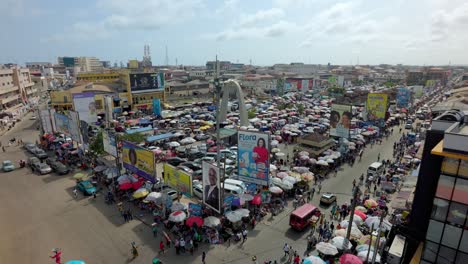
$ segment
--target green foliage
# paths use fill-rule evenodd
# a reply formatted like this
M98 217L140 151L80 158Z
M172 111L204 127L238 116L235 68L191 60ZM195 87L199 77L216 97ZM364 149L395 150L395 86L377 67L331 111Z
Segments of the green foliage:
M256 110L253 108L249 110L248 113L248 118L251 119L256 117Z
M120 141L124 140L127 141L133 142L135 143L139 143L144 142L146 138L145 135L144 135L140 133L135 133L133 134L122 134L117 136L117 140Z
M103 137L102 132L99 132L89 146L90 151L93 155L98 156L103 154L104 152Z
M388 81L384 83L384 86L388 87L392 87L396 85L393 81Z
M299 115L303 115L304 113L305 108L303 104L298 104L297 107L298 110L297 110L299 114Z

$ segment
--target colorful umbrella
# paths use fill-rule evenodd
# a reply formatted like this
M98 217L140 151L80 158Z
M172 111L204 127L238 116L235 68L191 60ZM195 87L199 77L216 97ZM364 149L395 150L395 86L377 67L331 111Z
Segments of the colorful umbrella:
M366 220L367 216L364 212L357 210L355 210L354 213L355 215L359 216L362 220Z
M254 205L260 205L262 201L261 195L260 194L256 194L258 195L255 195L250 203Z
M279 194L283 193L283 190L280 188L276 186L273 186L269 188L269 191L275 194Z
M339 258L341 264L363 264L363 261L358 257L354 255L350 254L345 254L341 256L340 259Z
M88 175L83 173L77 173L72 177L75 179L79 180L83 180L83 179L88 177Z
M202 226L204 222L202 218L197 216L192 216L188 218L187 217L186 224L187 226L191 227L195 224L197 227L201 227Z
M242 209L238 209L233 212L237 214L238 214L242 217L248 217L250 213L251 212L247 209L241 208Z
M367 212L367 208L366 208L362 206L358 206L355 208L355 212L357 210L362 212L365 213Z
M320 258L316 256L310 256L306 258L305 257L303 264L325 264L325 261L324 261Z
M233 211L230 211L225 214L225 215L228 220L233 223L239 222L242 218L243 217L239 214L238 214Z
M186 218L186 214L184 212L180 211L178 211L171 213L169 216L169 221L176 222L181 222L185 220Z
M235 206L243 206L245 204L245 200L244 200L240 197L234 197L234 199L232 201L232 205Z
M335 246L336 246L336 248L341 250L345 249L345 244L346 238L341 236L336 236L331 240L331 244ZM348 241L347 245L347 249L350 249L352 246L352 244Z
M142 188L140 189L139 189L133 193L132 197L136 199L144 198L145 197L149 194L149 191L147 189L143 188Z
M209 216L205 218L203 222L203 225L209 227L215 227L220 225L221 223L219 219L213 216Z
M245 201L252 201L254 198L254 196L250 194L244 193L242 194L240 194L239 197Z
M338 254L338 250L337 247L329 243L323 242L321 242L316 245L316 247L317 251L325 255L330 255L332 256Z
M133 185L130 183L123 183L119 185L119 189L122 190L127 190L132 189Z
M373 208L377 207L378 203L374 200L373 199L369 199L364 202L364 206L368 208Z

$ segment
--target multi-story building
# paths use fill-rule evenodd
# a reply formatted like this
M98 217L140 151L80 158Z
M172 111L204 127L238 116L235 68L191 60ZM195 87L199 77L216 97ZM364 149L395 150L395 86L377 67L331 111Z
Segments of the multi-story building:
M72 69L75 67L79 67L81 68L81 72L99 72L103 70L103 65L99 59L95 57L58 57L58 62L59 66L60 66Z
M29 69L23 68L0 68L0 109L3 111L9 112L13 114L19 114L24 111L25 107L31 102L35 101L37 94L37 89L33 87L34 83L32 82L30 74Z
M402 263L409 263L411 259L416 263L426 264L431 263L468 263L468 133L468 112L452 110L446 112L433 120L431 129L427 131L418 178L409 223L405 225L397 226L397 232L406 237L405 258Z
M406 73L406 81L407 85L424 85L424 72L420 70L411 70Z
M316 65L300 63L293 63L289 64L277 64L273 65L273 69L275 73L293 73L301 75L310 75L315 73L319 71L320 69L320 65Z
M231 67L231 62L229 61L218 61L219 66L219 70L229 70ZM209 70L216 70L216 61L208 61L206 64L206 69Z
M106 73L78 73L76 77L77 81L97 82L114 82L119 80L120 76L121 75L117 72L110 72Z

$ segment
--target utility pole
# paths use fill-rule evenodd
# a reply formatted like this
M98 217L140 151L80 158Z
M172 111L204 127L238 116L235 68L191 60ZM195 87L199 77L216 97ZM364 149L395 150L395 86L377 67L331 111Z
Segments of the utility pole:
M377 252L378 254L378 249L380 245L380 234L382 226L383 221L385 216L386 216L386 212L383 210L381 210L381 215L378 229L377 230L376 242L373 254L372 261L371 263L374 264L376 260Z
M349 222L347 232L346 238L344 242L344 250L348 250L348 246L350 239L352 228L353 221L354 217L355 208L356 206L356 202L361 192L359 188L356 186L354 189L353 196L353 200L351 209L350 214Z
M219 64L217 56L216 57L215 75L214 82L215 87L216 105L216 135L217 157L217 165L218 171L220 168L220 158L221 160L220 153L221 142L220 135L220 121L221 123L220 116L221 97L221 93L222 87L219 78ZM220 185L225 183L224 182L224 176L225 170L219 175L220 177ZM224 201L224 193L222 190L221 195L221 201ZM223 188L224 186L225 185L221 186ZM220 210L221 212L221 207Z

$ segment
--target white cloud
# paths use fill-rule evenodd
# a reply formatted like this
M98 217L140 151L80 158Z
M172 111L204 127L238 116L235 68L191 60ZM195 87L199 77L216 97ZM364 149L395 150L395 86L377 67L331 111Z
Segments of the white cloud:
M239 0L225 0L220 8L216 9L215 12L216 15L225 15L230 13L238 9L239 4Z
M256 25L256 24L270 21L283 17L285 14L283 10L278 8L271 8L273 9L264 10L260 10L257 12L253 14L246 15L242 15L240 18L239 25L242 26L249 26Z
M242 27L235 29L229 29L213 35L208 35L208 37L214 38L219 41L238 40L242 39L265 38L273 38L285 35L284 34L293 32L296 26L296 24L285 21L280 21L271 25L263 27Z
M431 18L431 40L435 42L446 41L450 39L457 38L464 35L465 37L468 30L468 3L465 3L453 9L440 9L433 14Z
M273 3L274 6L276 6L280 7L284 9L305 8L308 8L314 6L316 1L312 0L274 0Z

